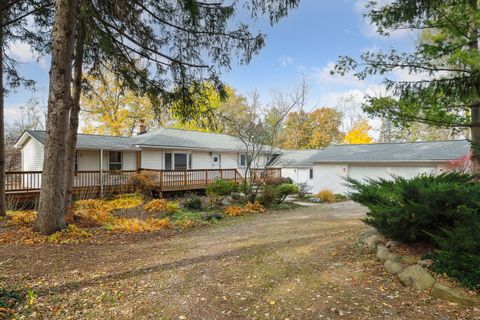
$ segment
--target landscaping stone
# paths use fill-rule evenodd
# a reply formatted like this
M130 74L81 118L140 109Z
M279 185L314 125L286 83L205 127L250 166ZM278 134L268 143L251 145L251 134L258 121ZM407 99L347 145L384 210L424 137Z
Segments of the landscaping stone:
M472 297L465 296L459 289L451 288L440 284L436 282L432 290L431 295L438 298L451 302L456 303L467 306L480 306L480 299Z
M429 268L432 264L434 262L430 259L423 259L425 260L420 260L416 263L419 265L425 268Z
M321 203L322 201L320 199L316 198L310 198L309 201L315 203Z
M423 290L428 289L434 286L435 280L430 273L420 266L418 265L414 265L404 269L404 270L397 275L404 286L408 286L418 290Z
M233 201L232 197L228 196L227 196L223 198L222 198L220 202L221 205L225 207L230 206L233 202Z
M404 266L401 263L389 260L386 260L384 264L384 266L387 271L388 272L392 274L398 274L404 270Z
M384 261L390 260L393 261L398 261L399 259L399 257L386 248L384 245L380 244L379 244L377 248L377 253L376 255L379 260Z
M377 235L379 235L378 231L374 228L370 228L361 234L360 239L361 242L365 243L366 239L367 239L372 236Z
M365 243L367 247L370 251L374 252L376 251L379 244L382 243L385 239L383 236L379 235L372 235L365 240Z
M407 265L411 265L416 263L418 259L411 255L405 255L407 256L402 256L399 261L400 262Z
M392 248L392 249L397 247L403 244L402 242L393 240L389 240L386 244L387 249L388 248Z

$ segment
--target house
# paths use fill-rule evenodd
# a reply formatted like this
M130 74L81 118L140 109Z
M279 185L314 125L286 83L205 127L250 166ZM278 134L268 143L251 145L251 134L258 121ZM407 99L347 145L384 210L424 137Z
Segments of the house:
M79 134L76 148L74 188L77 192L102 193L107 189L117 192L127 192L132 187L130 182L135 173L140 172L151 175L155 182L155 188L159 191L172 191L202 189L217 178L229 179L239 182L245 177L256 179L270 179L280 175L280 170L265 169L270 157L267 152L257 155L251 168L256 169L247 173L247 157L251 156L240 139L229 135L186 130L162 128L149 133L141 133L131 137ZM21 172L9 172L6 176L6 193L33 192L38 193L41 187L45 138L45 131L26 130L14 145L21 150Z
M177 129L163 128L152 132L126 137L82 134L78 135L76 160L75 165L76 171L93 171L101 169L105 171L146 169L171 170L218 169L241 169L245 167L246 161L245 147L239 139L229 135ZM45 131L26 130L18 140L15 146L21 150L22 158L21 165L22 171L41 171L43 167L43 151L45 140ZM261 159L256 167L264 166L266 159Z
M394 175L410 178L422 173L439 173L449 169L450 163L468 154L471 144L466 140L457 140L453 141L400 143L384 143L349 145L333 145L322 150L286 150L283 154L282 158L277 165L282 168L282 175L292 178L296 183L306 183L312 187L311 192L316 193L323 189L329 189L336 193L347 194L349 189L345 186L344 178L349 177L361 180L369 178L390 178Z

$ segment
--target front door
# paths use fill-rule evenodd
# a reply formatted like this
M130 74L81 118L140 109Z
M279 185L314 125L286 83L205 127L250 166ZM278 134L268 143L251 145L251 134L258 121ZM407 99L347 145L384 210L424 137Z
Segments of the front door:
M212 154L212 169L220 169L221 167L221 158L219 154Z

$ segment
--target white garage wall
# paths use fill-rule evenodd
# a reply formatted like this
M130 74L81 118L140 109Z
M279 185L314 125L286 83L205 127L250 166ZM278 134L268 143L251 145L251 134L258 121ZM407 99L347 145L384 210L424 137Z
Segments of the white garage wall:
M317 193L324 189L328 189L335 193L343 194L347 193L347 189L344 185L343 186L344 182L343 178L348 176L348 164L318 164L314 166L314 177L312 193Z
M349 165L349 176L355 179L360 180L364 180L367 178L378 179L376 178L392 179L392 175L400 176L406 178L412 178L424 173L428 173L429 174L438 172L436 165L400 165L396 166L374 165Z
M314 179L310 179L310 169L312 168L282 168L281 170L282 177L289 178L296 184L305 183L311 187L310 192L313 192L314 186ZM314 177L315 175L315 169L314 171Z

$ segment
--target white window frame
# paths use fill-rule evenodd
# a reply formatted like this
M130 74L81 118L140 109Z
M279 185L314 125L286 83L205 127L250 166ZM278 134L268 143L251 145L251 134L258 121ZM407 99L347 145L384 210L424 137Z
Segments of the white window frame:
M171 169L168 170L184 170L182 169L176 169L175 166L175 156L178 154L185 154L187 158L186 159L186 170L191 170L192 168L192 153L184 152L176 152L170 151L172 152L164 152L164 166L165 170L167 170L165 165L166 163L165 154L171 154Z
M108 170L111 171L115 171L122 170L123 168L123 152L119 151L108 151ZM110 156L112 152L116 152L120 154L120 162L112 162ZM111 169L111 165L113 164L116 165L120 164L120 168L118 169Z

